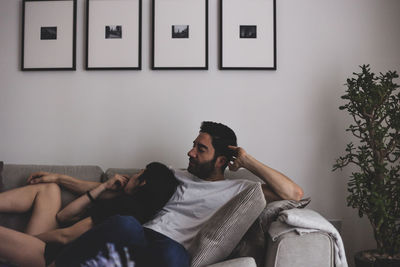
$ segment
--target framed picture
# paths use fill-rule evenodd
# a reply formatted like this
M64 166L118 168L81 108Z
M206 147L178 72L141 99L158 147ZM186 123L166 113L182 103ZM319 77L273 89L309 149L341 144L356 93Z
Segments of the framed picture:
M21 68L23 71L34 70L76 70L76 0L23 0L22 27L22 39Z
M141 70L141 38L142 16L142 0L87 0L87 28L86 57L86 70Z
M152 29L152 69L156 70L169 69L208 69L208 0L152 0L152 18L153 22Z
M276 70L276 0L220 0L220 69L231 69L272 70Z

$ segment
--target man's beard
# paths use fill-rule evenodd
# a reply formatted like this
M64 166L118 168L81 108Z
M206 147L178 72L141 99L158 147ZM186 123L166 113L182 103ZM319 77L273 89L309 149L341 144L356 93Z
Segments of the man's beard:
M206 180L206 179L211 177L211 176L215 171L215 163L217 158L216 157L211 160L203 163L197 163L193 160L190 159L190 161L194 164L192 165L189 164L187 171L196 176L201 179Z

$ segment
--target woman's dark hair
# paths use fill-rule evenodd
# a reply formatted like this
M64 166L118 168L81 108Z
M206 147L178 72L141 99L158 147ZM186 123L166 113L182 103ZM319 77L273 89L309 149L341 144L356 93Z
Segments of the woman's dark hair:
M223 124L209 121L205 121L201 123L200 132L202 133L206 133L210 135L212 139L212 144L215 150L215 154L214 158L220 156L224 156L227 158L227 162L222 168L223 171L232 159L233 153L228 147L229 145L233 146L237 146L237 139L235 134L233 130L227 126Z
M93 206L89 209L89 213L94 223L97 224L101 222L106 218L116 214L133 216L142 224L152 219L164 206L173 195L179 183L174 174L169 168L162 164L157 162L154 162L147 165L145 171L138 177L139 181L146 181L144 185L139 187L130 194L123 194L111 199L97 199L93 202Z
M139 178L139 181L146 181L146 183L137 190L134 194L133 198L137 200L143 205L144 209L143 209L145 220L148 220L156 214L167 202L172 196L176 190L177 186L179 183L174 174L173 171L163 164L158 162L152 162L146 166L146 168L143 173Z
M177 184L178 183L174 175L173 171L163 164L158 162L153 162L149 164L148 164L145 169L143 173L139 178L139 181L146 181L146 183L144 187L150 188L153 190L160 187L160 185L165 184Z

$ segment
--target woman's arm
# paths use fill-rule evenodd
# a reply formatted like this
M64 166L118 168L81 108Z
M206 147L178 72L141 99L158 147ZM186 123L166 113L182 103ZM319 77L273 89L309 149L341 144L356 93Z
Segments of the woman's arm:
M73 192L78 194L82 194L85 192L94 188L100 184L100 182L96 182L83 180L75 178L71 176L61 174L45 172L37 172L32 174L28 177L27 184L46 183L55 183Z
M124 176L119 175L115 175L114 177L107 181L101 184L89 191L89 193L81 195L81 196L73 201L69 204L63 209L57 213L56 218L59 223L64 224L70 222L75 222L80 220L85 212L87 208L92 201L89 197L89 194L95 200L101 196L104 193L109 190L113 190L114 192L114 196L118 195L115 191L120 189L124 187L128 180L128 178Z
M67 244L74 240L90 229L91 229L93 225L92 218L88 217L69 227L53 230L48 232L42 233L36 236L39 239L45 242L59 243L63 244Z

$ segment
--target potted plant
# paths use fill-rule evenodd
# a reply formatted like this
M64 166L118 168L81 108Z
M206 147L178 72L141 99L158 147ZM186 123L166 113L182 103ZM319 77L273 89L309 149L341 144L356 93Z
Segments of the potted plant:
M400 135L400 97L399 86L393 81L400 76L394 70L378 76L371 72L369 65L362 65L360 73L354 73L352 78L347 79L347 91L341 98L347 102L338 109L346 110L354 120L347 129L356 139L356 145L352 142L348 144L345 150L346 154L338 159L334 165L333 170L341 169L349 164L356 165L356 171L352 172L348 184L348 190L347 205L358 209L360 218L366 215L372 226L377 246L377 250L360 252L355 255L356 266L400 266Z

